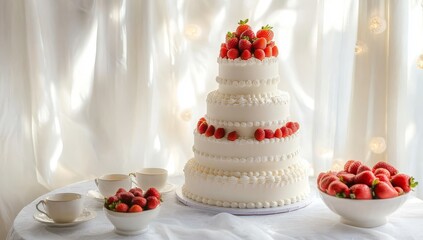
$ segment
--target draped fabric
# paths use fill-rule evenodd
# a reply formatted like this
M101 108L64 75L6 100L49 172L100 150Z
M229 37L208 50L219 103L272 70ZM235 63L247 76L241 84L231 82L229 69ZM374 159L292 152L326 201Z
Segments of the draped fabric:
M163 1L25 0L0 0L0 190L0 224L0 237L5 235L20 209L41 194L61 186L112 172L130 173L144 167L166 167L171 174L181 174L186 161L192 157L193 131L197 120L206 113L206 98L208 93L218 87L216 82L218 49L227 31L233 30L240 19L249 18L254 30L266 24L272 24L279 50L281 82L279 88L291 94L291 118L301 123L302 139L302 156L309 161L315 173L338 168L348 159L359 159L370 164L380 160L392 162L401 170L423 180L422 146L423 140L423 70L416 66L423 49L423 1L339 1L333 0L311 1L224 1L192 0ZM421 188L417 190L418 197L423 197Z

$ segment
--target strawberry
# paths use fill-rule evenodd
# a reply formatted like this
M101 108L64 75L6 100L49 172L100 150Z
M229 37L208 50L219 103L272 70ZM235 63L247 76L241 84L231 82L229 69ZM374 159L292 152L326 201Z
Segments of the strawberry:
M215 132L215 127L213 125L209 125L205 133L205 136L208 137L213 136Z
M251 52L249 51L251 50L244 50L241 55L241 59L243 60L247 60L251 58L252 56Z
M236 131L233 131L229 133L227 137L228 140L230 141L234 141L238 139L238 136Z
M229 49L227 53L227 57L230 59L235 59L239 57L239 50L235 48L230 48L232 49Z
M347 172L354 174L358 174L357 173L358 168L362 165L362 162L357 160L358 161L353 162L349 167Z
M342 198L349 198L350 191L347 185L339 180L334 180L336 181L332 181L329 185L326 192L330 195Z
M317 184L319 187L319 183L322 177L327 175L329 173L321 172L320 172L317 178Z
M126 189L122 188L120 188L116 191L115 195L117 196L119 193L123 192L126 192Z
M372 186L373 182L376 178L372 171L368 170L360 173L355 176L354 181L357 184L365 184L370 187Z
M143 210L141 206L134 204L136 205L132 205L129 209L128 212L133 213L138 212L142 212Z
M335 175L339 178L340 182L341 181L349 186L351 186L354 182L355 177L356 175L350 173L340 172Z
M382 174L386 175L389 179L391 176L390 172L386 169L384 168L378 168L374 170L373 171L375 175Z
M204 123L201 123L198 129L198 132L201 134L205 133L208 128L208 126L207 122L202 122Z
M135 197L131 200L133 201L131 202L133 206L135 204L140 206L141 207L145 207L147 203L147 202L146 198L142 197Z
M271 47L267 47L264 49L265 55L265 57L272 57L272 48Z
M287 128L288 136L292 135L294 133L292 129L291 128Z
M147 197L153 196L157 198L157 199L161 199L161 195L159 191L155 188L150 188L145 192L144 197L145 198L149 198Z
M253 41L252 45L254 49L262 49L264 50L266 48L267 42L265 38L261 37L262 38L258 38Z
M273 41L269 41L271 42L268 42L267 46L272 47L272 49L275 45L275 42Z
M297 132L299 130L300 126L301 125L297 122L294 122L294 124Z
M225 136L225 132L224 128L219 128L215 131L214 136L216 139L220 139L224 137Z
M371 168L366 165L365 166L364 164L360 166L357 170L357 174L358 174L364 171L371 171Z
M388 176L384 174L377 174L379 175L375 175L378 180L379 178L379 180L384 182L393 187L391 182L389 178L390 177L386 177Z
M226 47L228 50L232 48L237 48L238 46L238 41L239 41L237 37L234 33L228 32L226 36Z
M397 191L397 192L399 196L404 194L404 190L400 187L397 186L393 188Z
M282 132L280 128L277 128L274 133L274 137L277 138L282 138Z
M223 48L223 47L226 48L227 48L227 47L226 43L221 43L220 47Z
M374 165L372 170L374 171L378 168L382 168L386 169L390 172L390 176L393 176L397 174L398 172L396 168L390 164L386 162L381 161L379 162L378 162Z
M203 116L202 119L201 117L197 123L197 130L198 130L200 125L204 122L206 122L206 120Z
M414 181L414 178L402 173L400 173L392 177L391 182L394 187L398 187L402 188L405 193L406 193L410 192L412 188L416 187L418 184L418 182Z
M291 129L293 133L294 132L296 131L296 126L294 122L288 122L286 125L286 127Z
M254 135L256 140L260 141L264 140L266 136L265 135L265 131L263 129L259 128L255 131L255 134Z
M376 198L383 199L396 197L398 196L398 192L391 186L385 182L378 179L375 179L373 183L373 190Z
M247 30L251 30L251 27L246 23L248 23L248 19L244 19L246 20L240 20L239 25L236 30L235 34L238 36L240 36L243 32Z
M350 187L350 198L353 199L372 199L372 193L371 189L368 185L364 184L356 184Z
M357 160L348 160L344 165L344 171L347 172L348 172L349 167L352 163L356 161Z
M255 35L254 31L250 29L249 29L245 30L245 31L241 33L240 38L241 39L246 38L244 37L248 37L249 40L255 39L256 38Z
M272 55L273 57L277 57L278 55L278 50L277 46L273 46L272 49Z
M137 190L133 192L135 198L136 197L140 197L141 196L142 198L143 194L142 190L139 191Z
M226 47L221 47L219 56L222 58L227 58L227 54L228 50Z
M131 203L133 198L134 198L134 194L130 192L122 192L117 195L117 196L121 202L128 204L130 204Z
M135 188L132 188L128 191L134 194L135 196L135 192L141 192L142 194L143 190L142 189L138 187L133 187Z
M119 200L117 196L113 195L113 196L108 197L106 201L107 206L108 205L113 204L113 203L118 201Z
M267 25L265 26L264 26L259 30L257 32L256 36L257 38L262 37L266 39L268 41L266 42L270 42L273 39L274 35L273 31L271 30L272 28L271 26Z
M281 129L282 135L283 138L287 137L289 133L288 130L289 129L285 126L284 125Z
M150 209L154 209L160 204L160 200L154 196L150 196L146 198L147 202L147 208Z
M127 212L128 209L128 205L124 203L120 203L118 204L117 204L115 209L117 213L118 212Z
M246 37L239 40L238 47L238 48L240 51L241 52L245 50L251 50L251 46L252 46L251 42L249 41L247 37Z
M265 134L265 138L269 139L274 137L274 134L272 130L270 129L264 129Z
M319 185L319 189L324 192L326 192L328 187L331 182L335 181L339 181L339 178L334 175L330 174L323 176L320 180Z

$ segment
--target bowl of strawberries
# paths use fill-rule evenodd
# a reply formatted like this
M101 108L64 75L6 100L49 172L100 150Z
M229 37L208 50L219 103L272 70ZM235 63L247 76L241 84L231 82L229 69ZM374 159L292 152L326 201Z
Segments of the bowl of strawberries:
M399 173L397 169L392 165L386 162L377 162L374 166L370 167L358 160L348 160L345 164L343 170L337 172L333 171L323 172L318 175L317 182L320 195L327 207L340 216L341 222L353 226L370 228L380 226L386 223L389 215L390 215L403 205L412 190L418 184L413 177L403 173Z
M154 188L150 188L144 193L142 189L136 187L131 189L128 191L122 188L118 189L115 195L105 198L105 201L103 209L108 220L114 225L116 233L123 235L137 235L147 231L149 223L158 216L160 210L161 200L161 196L158 190Z

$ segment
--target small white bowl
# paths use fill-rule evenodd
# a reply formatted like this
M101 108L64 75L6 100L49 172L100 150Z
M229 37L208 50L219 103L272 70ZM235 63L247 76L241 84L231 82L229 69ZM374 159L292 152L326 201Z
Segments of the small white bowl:
M407 199L409 194L387 199L381 199L363 200L339 198L327 194L320 191L319 192L323 201L327 206L330 209L341 217L340 221L345 224L346 224L358 227L369 228L383 225L387 223L387 217L397 210L401 206L404 204Z
M103 207L106 216L109 220L115 227L115 232L122 235L136 235L141 234L147 231L149 223L158 216L160 209L160 205L154 209L150 210L145 210L141 212L135 213L128 213L116 212L106 209L108 208Z

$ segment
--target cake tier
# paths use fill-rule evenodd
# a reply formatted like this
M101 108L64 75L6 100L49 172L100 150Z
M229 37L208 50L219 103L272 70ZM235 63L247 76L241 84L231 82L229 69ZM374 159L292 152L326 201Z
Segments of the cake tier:
M297 161L293 164L284 169L277 170L270 172L240 172L240 175L230 172L225 175L214 174L217 170L210 169L206 171L199 163L196 159L191 159L186 165L184 169L185 177L185 184L183 187L183 194L187 197L195 201L222 207L245 208L257 208L282 206L300 201L308 196L310 191L306 167L301 161ZM258 169L260 164L256 164Z
M299 141L298 132L286 138L279 138L265 139L261 142L254 139L239 139L235 141L230 141L225 138L219 139L212 137L207 137L194 130L194 143L193 150L195 158L199 161L201 165L206 167L220 169L224 171L271 171L285 168L294 163L299 151Z
M279 75L277 58L271 57L261 61L252 57L248 60L234 59L236 60L218 58L219 68L219 73L216 81L219 83L219 92L233 94L254 94L266 92L276 89L279 82Z
M288 120L290 115L289 106L290 97L288 93L278 90L274 90L263 94L243 95L225 94L218 91L209 92L207 99L207 113L206 118L209 123L217 128L221 127L231 131L235 130L242 137L252 137L256 128L268 128L274 130L284 125Z

